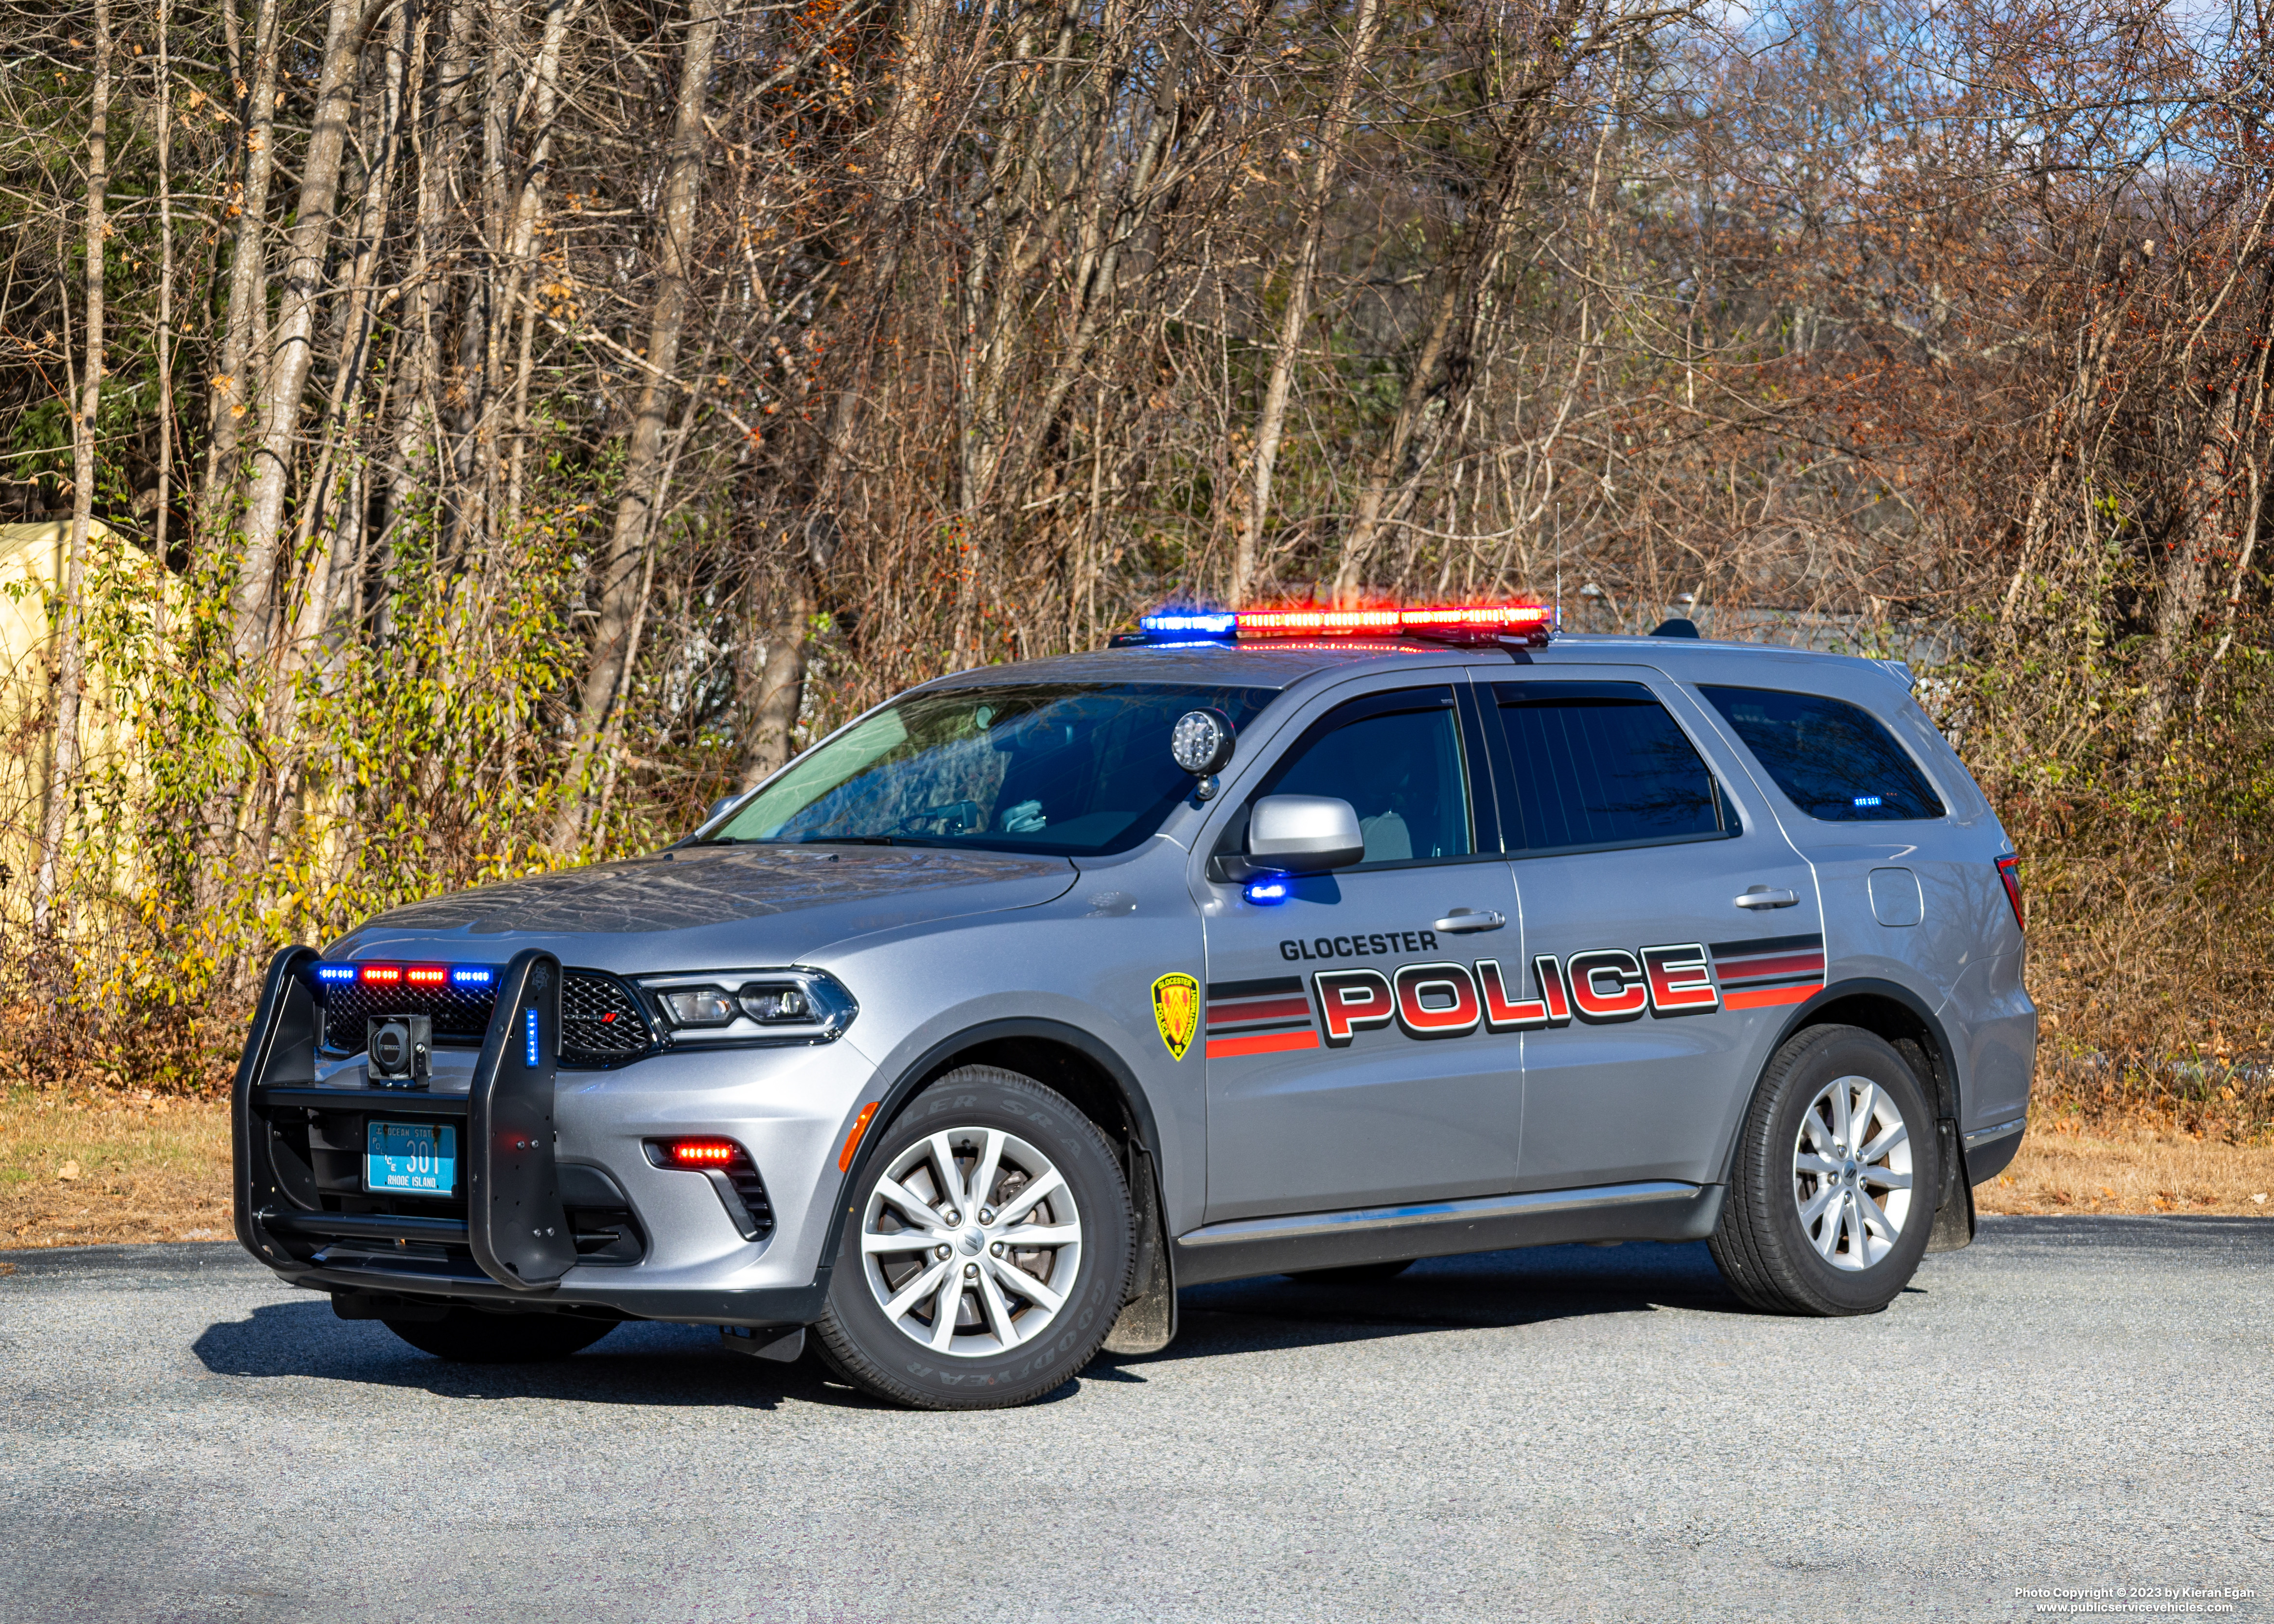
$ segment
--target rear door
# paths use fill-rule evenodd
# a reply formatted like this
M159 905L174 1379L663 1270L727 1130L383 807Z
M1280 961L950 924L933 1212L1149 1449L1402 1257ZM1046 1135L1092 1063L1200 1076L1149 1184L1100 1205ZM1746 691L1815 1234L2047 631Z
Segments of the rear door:
M1509 995L1524 1026L1525 1116L1518 1189L1555 1189L1656 1180L1710 1181L1786 1010L1824 985L1824 942L1814 877L1725 745L1664 676L1645 667L1586 666L1480 684L1499 778L1504 841L1522 916L1525 988Z
M1478 942L1515 941L1513 893L1498 842L1480 716L1465 679L1393 681L1336 703L1304 727L1246 801L1276 792L1337 797L1354 806L1367 837L1367 859L1352 868L1291 882L1285 900L1258 906L1235 884L1217 879L1205 913L1209 1221L1502 1192L1513 1187L1521 1116L1519 1038L1487 1026L1469 962ZM1245 805L1220 851L1244 850Z

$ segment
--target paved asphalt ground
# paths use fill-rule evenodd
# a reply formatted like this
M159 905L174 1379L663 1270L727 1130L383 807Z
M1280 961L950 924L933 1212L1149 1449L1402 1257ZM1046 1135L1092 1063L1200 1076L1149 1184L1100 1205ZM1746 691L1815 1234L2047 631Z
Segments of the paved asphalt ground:
M2255 1586L2234 1616L2274 1615L2274 1222L2099 1219L1987 1219L1973 1249L1927 1259L1912 1289L1883 1316L1813 1323L1749 1314L1723 1293L1702 1245L1561 1248L1433 1261L1382 1287L1330 1289L1273 1279L1187 1291L1180 1341L1159 1357L1102 1363L1050 1402L1023 1411L944 1417L888 1411L797 1368L730 1356L695 1328L628 1327L563 1365L478 1370L446 1365L272 1280L227 1244L8 1253L0 1283L0 1619L33 1620L975 1620L1552 1619L2006 1619L2037 1616L2017 1586Z

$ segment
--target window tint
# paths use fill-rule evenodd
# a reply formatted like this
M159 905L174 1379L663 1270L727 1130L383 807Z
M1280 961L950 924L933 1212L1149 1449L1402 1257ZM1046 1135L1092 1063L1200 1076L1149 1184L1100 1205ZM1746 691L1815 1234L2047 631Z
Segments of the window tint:
M1916 763L1882 724L1858 705L1821 696L1773 690L1706 686L1700 688L1793 803L1810 816L1826 821L1894 821L1939 818L1946 809Z
M1646 687L1632 683L1495 684L1498 709L1512 759L1515 814L1508 832L1510 847L1535 852L1662 843L1735 834L1739 827L1697 750Z
M1352 803L1366 838L1366 862L1373 863L1470 855L1474 849L1457 716L1447 690L1432 689L1411 696L1428 708L1382 712L1382 699L1357 701L1349 708L1362 713L1339 724L1330 718L1327 730L1299 744L1276 771L1263 793L1331 796Z

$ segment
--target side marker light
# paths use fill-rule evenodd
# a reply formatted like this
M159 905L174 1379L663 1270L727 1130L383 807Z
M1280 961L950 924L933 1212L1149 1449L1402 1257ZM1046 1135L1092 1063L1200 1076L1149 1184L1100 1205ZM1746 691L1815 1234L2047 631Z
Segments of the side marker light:
M872 1102L864 1106L858 1115L840 1152L838 1163L840 1173L848 1171L863 1135L878 1109L878 1102Z

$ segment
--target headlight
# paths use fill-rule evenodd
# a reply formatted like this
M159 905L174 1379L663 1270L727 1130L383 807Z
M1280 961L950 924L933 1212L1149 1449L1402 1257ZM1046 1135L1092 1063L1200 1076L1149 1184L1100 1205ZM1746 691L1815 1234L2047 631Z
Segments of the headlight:
M713 985L664 991L659 996L667 1019L674 1027L714 1027L730 1025L741 1011L738 1002Z
M644 998L666 1026L674 1043L737 1041L777 1043L825 1042L841 1035L858 1012L857 1004L841 984L824 972L794 967L650 975L636 979Z

